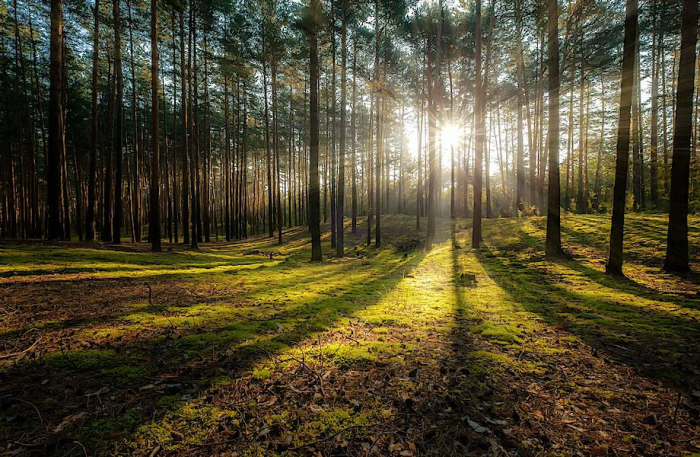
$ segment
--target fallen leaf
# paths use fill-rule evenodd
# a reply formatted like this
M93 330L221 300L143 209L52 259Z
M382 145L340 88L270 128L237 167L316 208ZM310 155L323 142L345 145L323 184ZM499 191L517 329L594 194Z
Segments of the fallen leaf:
M69 416L63 419L61 423L54 429L54 433L58 433L62 431L67 427L79 421L87 416L87 412L81 412Z

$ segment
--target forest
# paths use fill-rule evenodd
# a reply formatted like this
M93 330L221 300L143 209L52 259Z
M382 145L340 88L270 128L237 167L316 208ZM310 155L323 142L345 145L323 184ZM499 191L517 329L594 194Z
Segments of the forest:
M698 0L0 0L0 456L215 455L238 456L700 456L700 74Z

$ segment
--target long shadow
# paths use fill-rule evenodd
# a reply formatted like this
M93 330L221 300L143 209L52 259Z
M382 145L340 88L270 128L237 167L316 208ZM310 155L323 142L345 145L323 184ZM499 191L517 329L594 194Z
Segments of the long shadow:
M156 405L163 394L150 389L138 389L147 379L168 380L167 395L196 394L222 373L234 378L252 367L256 360L281 351L325 331L343 317L375 304L381 299L380 294L394 288L406 274L421 262L425 254L419 251L388 267L388 271L362 283L352 283L344 292L291 307L252 324L243 320L231 323L218 331L208 328L203 331L193 330L192 335L212 336L211 357L200 360L182 361L183 346L170 335L155 334L131 344L126 343L108 351L108 357L95 362L73 357L54 357L50 364L39 365L28 371L17 370L0 376L4 391L0 398L0 410L15 415L13 428L0 430L0 440L31 441L33 436L40 440L46 438L45 433L38 433L34 426L36 415L32 408L17 409L15 398L30 402L36 406L44 421L53 422L52 430L60 418L69 417L84 410L85 395L110 385L110 396L102 395L103 410L110 409L117 412L114 417L80 418L67 426L67 432L51 434L45 442L32 443L31 452L55 455L75 450L75 428L79 423L81 443L89 448L99 443L113 441L134 432L140 425L150 422L157 410ZM112 370L128 365L145 373L135 381L115 379ZM61 396L62 400L60 409L51 399ZM51 381L46 386L42 384L48 375ZM110 431L110 423L118 428Z
M602 299L580 292L573 291L560 284L556 276L535 267L512 268L506 256L496 253L488 245L479 260L490 277L518 303L528 310L542 316L547 322L561 324L569 331L578 335L590 345L604 352L611 358L635 367L650 377L669 383L677 387L692 387L700 384L700 373L697 369L700 364L700 327L696 323L664 311L627 305L611 299ZM615 290L615 282L604 285ZM564 262L562 266L569 267L569 262Z
M362 258L347 259L342 263L328 263L311 266L313 273L305 276L293 274L294 261L264 261L253 268L233 269L229 271L213 271L169 275L160 275L155 278L117 279L88 279L77 282L71 281L66 284L33 284L32 287L40 287L45 295L56 297L66 296L61 302L61 307L66 310L62 313L61 320L57 322L52 314L43 318L27 322L12 331L5 331L0 336L0 343L20 343L15 339L33 329L55 333L72 332L87 326L113 325L120 326L125 323L124 318L137 312L151 314L156 318L162 316L177 317L179 308L185 310L203 300L201 294L192 295L188 287L196 290L198 286L214 282L222 287L206 300L208 304L227 303L233 300L239 304L258 299L259 294L273 290L277 296L283 296L290 292L303 290L313 285L321 295L334 287L333 277L346 277L356 269L363 270L366 259ZM110 289L111 294L90 294L91 306L86 310L80 308L85 290L103 290ZM255 269L265 268L265 275L279 274L281 282L262 281ZM5 292L9 294L21 293L24 286L17 285L14 292L8 288ZM152 290L153 306L133 306L139 303L144 304L151 301L150 294ZM32 313L36 313L36 308L31 308ZM79 314L71 316L74 311Z
M478 350L485 348L483 343L477 343L472 329L481 319L470 306L469 295L479 293L476 274L464 268L461 258L473 252L466 246L470 240L461 239L455 222L450 227L451 238L448 270L450 277L450 287L448 292L452 297L452 307L446 315L448 332L443 337L447 346L446 351L437 351L435 357L437 364L430 380L441 386L445 391L426 389L421 392L422 406L417 415L408 417L416 428L423 430L420 440L421 448L427 455L497 455L496 449L506 448L525 452L521 442L515 442L505 431L507 422L502 419L510 417L513 405L508 389L510 375L489 358L489 352Z
M665 231L667 227L645 220L637 220L633 219L625 223L625 242L628 248L625 253L625 257L647 265L661 268L666 244ZM572 238L582 245L592 245L604 254L608 247L608 238L609 230L600 231L601 227L592 221L577 219L576 222L585 226L587 230L575 230L563 224L562 231L566 236ZM696 232L691 225L689 229L690 244L689 248L691 259L696 258L700 253L700 245L692 242ZM657 249L648 248L643 252L639 252L633 248L641 241L647 244L651 243ZM697 285L700 284L700 275L686 275L685 278Z
M613 278L607 275L602 271L590 267L575 259L559 261L559 263L584 275L589 279L603 286L642 298L663 302L669 302L678 303L682 308L697 309L700 305L700 296L693 290L686 293L678 292L663 292L639 282L631 278ZM524 221L518 221L517 236L515 242L505 243L497 243L499 250L515 252L523 250L525 246L530 247L535 247L540 257L528 259L532 261L544 261L544 247L543 240L526 232L523 227ZM568 236L576 240L582 245L594 243L574 231L563 227L562 231ZM682 278L693 284L700 279L700 275L688 274ZM563 241L571 241L566 239Z
M24 303L29 307L22 314L7 321L8 325L19 319L22 324L13 331L4 331L0 336L0 343L33 329L59 331L74 329L86 325L98 325L118 321L125 316L135 312L133 304L151 302L151 291L156 312L160 307L191 306L197 302L197 296L188 296L185 292L190 292L186 287L213 282L226 284L231 282L238 288L228 295L219 293L209 301L213 303L225 301L235 296L239 298L250 298L270 285L253 281L254 287L249 287L251 275L259 276L254 270L264 268L267 275L290 271L294 261L299 259L299 255L288 256L281 259L275 257L271 260L258 256L243 259L233 250L230 255L237 263L223 269L217 263L214 267L169 274L167 269L160 273L129 278L85 278L58 280L33 280L28 283L20 282L7 284L0 293L0 299L4 296L11 302L10 298L26 296L28 292L38 292L48 300L60 300L63 311L59 323L53 314L42 317L34 303ZM339 267L336 263L330 270L326 264L317 268L321 270L307 277L290 275L285 276L283 284L275 284L275 290L281 292L321 281L336 274ZM90 304L87 311L83 310L83 300L89 300ZM256 247L270 247L265 243ZM220 280L224 274L227 281ZM149 311L140 307L138 311ZM240 289L244 282L247 287ZM79 315L71 316L75 311Z
M681 293L664 293L643 284L628 277L618 278L614 278L606 274L602 271L595 269L574 260L561 262L566 266L585 275L587 278L605 287L617 290L621 292L643 298L661 302L668 302L677 304L680 307L695 310L700 310L700 299L698 294L694 291L683 294ZM686 275L684 279L689 279L693 278L693 282L699 280L693 275Z

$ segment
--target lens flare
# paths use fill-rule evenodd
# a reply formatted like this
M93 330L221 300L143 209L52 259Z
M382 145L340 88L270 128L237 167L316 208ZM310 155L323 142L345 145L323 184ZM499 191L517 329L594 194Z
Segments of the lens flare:
M463 134L462 129L458 126L451 123L447 123L442 126L440 133L440 138L444 149L448 150L452 147L458 147Z

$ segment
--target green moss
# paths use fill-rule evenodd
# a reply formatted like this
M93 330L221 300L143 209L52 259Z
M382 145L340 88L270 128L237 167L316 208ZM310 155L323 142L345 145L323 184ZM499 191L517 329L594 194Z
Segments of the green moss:
M473 360L486 360L488 361L506 365L511 365L514 361L507 356L502 354L486 351L480 350L482 351L473 351L468 353L467 357Z
M365 366L371 363L379 363L389 359L405 351L411 350L406 344L379 342L363 342L359 344L346 344L336 343L325 346L322 351L323 356L331 358L340 368L347 368L355 366Z
M182 399L181 395L167 395L169 396L164 396L158 399L157 406L160 409L167 411L173 411L179 408L184 403Z
M269 369L263 368L259 368L261 369L255 369L252 374L254 378L261 381L269 379L271 377L271 373Z
M367 412L356 412L349 408L333 408L320 412L316 419L307 422L297 430L297 435L295 439L297 445L307 442L322 438L336 432L353 427L368 425L372 422L373 415Z
M121 366L102 370L99 373L106 378L111 383L116 385L125 384L131 384L145 377L147 372L145 368L134 366Z
M185 449L203 444L215 435L218 425L222 424L228 427L238 425L237 414L233 411L224 410L213 406L201 405L188 403L172 411L167 413L161 421L144 425L138 428L135 438L130 447L135 451L145 448L152 448L159 444L166 451L174 451L180 449Z
M134 410L130 410L120 416L100 418L79 429L78 436L81 441L97 449L108 449L110 440L133 432L143 420L140 414Z
M516 327L512 325L490 322L486 322L473 328L472 331L487 339L495 340L495 342L506 344L522 342L521 335L522 337L522 332Z
M88 370L89 369L100 369L112 367L119 363L120 357L112 350L96 350L90 349L88 350L71 350L63 352L56 352L49 354L45 357L45 362L49 365L57 368L62 367L69 367Z

